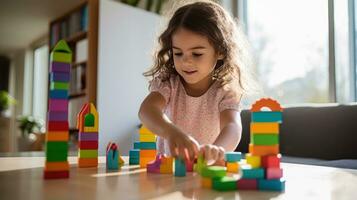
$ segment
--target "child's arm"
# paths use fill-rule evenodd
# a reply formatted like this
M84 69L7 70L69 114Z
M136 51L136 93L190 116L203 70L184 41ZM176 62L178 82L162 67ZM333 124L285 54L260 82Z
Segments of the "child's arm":
M167 119L164 114L164 109L166 104L165 99L160 93L156 92L151 92L144 100L140 108L139 113L139 117L143 124L150 130L159 136L164 138L168 140L170 149L172 156L179 156L185 159L188 155L192 161L198 153L198 142L188 135L184 133Z

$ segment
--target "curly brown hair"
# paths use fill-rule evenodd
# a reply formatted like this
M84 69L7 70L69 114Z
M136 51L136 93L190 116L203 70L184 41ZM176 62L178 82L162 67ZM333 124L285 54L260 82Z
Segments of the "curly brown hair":
M153 67L148 71L143 76L155 78L159 76L162 81L166 81L173 75L179 75L174 67L172 47L172 36L179 28L183 28L205 36L214 48L217 53L225 57L221 60L217 61L212 78L220 82L221 87L231 83L234 89L244 91L246 87L248 80L246 71L251 67L252 63L250 49L244 32L228 13L217 3L206 1L201 1L185 5L176 10L169 22L165 31L160 35L158 40L159 44L159 48L155 55L155 61Z

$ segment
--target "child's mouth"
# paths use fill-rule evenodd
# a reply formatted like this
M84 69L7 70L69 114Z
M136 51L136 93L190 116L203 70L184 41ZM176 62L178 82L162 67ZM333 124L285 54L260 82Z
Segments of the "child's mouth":
M191 71L183 71L185 74L190 75L191 75L197 72L197 70L193 70Z

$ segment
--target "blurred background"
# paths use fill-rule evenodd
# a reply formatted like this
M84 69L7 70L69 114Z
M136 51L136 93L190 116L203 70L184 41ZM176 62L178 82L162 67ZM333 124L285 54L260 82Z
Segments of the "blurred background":
M96 105L100 118L100 153L109 141L117 141L126 155L136 137L137 127L140 123L136 115L141 102L147 93L147 80L141 75L152 63L151 55L165 20L163 15L175 2L168 0L40 0L0 0L0 152L31 152L42 151L45 138L48 95L49 54L59 39L66 39L73 52L72 69L70 79L69 100L70 150L76 152L77 146L76 116L84 102L92 102ZM352 0L265 0L222 0L218 2L241 22L254 51L256 66L253 70L262 88L262 92L252 97L245 98L243 104L246 109L257 98L267 96L275 98L286 107L290 107L311 104L349 104L357 101L356 60L356 2Z

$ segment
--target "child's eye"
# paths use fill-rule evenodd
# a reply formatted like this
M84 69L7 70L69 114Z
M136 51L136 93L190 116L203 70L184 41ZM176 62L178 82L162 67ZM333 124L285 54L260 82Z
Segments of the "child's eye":
M182 56L184 54L180 53L174 53L175 56Z
M199 57L203 55L204 54L196 53L191 54L195 57Z

